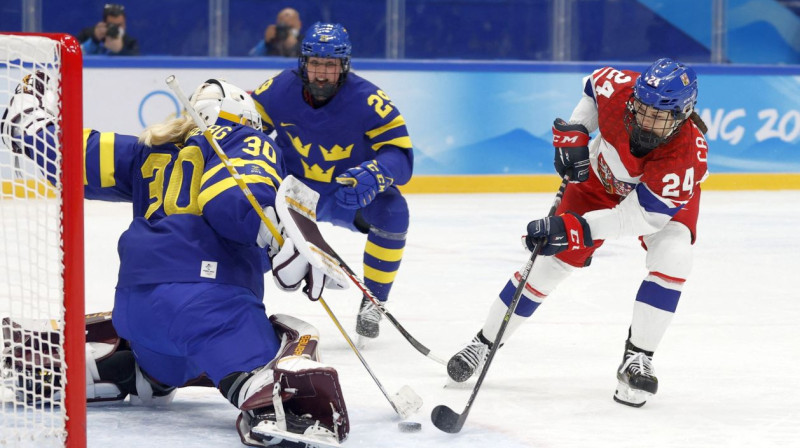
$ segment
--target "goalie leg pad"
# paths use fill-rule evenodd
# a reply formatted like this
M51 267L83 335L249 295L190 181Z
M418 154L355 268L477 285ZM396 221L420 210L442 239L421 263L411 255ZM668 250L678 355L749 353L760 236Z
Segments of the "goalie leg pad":
M2 320L3 343L2 362L4 367L13 371L14 378L17 388L17 399L30 404L35 404L42 398L58 398L56 394L61 388L61 353L59 347L60 336L58 332L53 330L58 324L56 320L38 319L13 319L5 316Z
M317 362L321 361L317 348L319 337L319 332L317 328L306 322L291 316L280 314L276 314L270 317L273 326L281 339L281 346L276 357L278 362L283 358L291 355L304 357Z
M87 384L86 394L88 403L99 403L118 402L124 400L135 384L135 361L132 353L128 350L116 351L116 347L109 344L92 342L86 344L86 380Z
M86 360L87 402L96 404L103 403L111 403L124 400L135 386L135 361L126 341L122 340L117 334L112 324L110 311L86 315Z
M270 318L282 341L277 357L271 363L252 372L229 375L220 384L220 389L227 398L243 412L236 424L243 443L258 442L274 429L291 432L293 438L298 435L298 426L306 425L301 433L306 436L313 434L327 443L345 440L349 432L349 423L346 408L336 370L319 362L317 344L319 337L318 330L311 325L293 317L284 315L275 315ZM264 434L254 436L250 432L257 424Z
M43 319L31 320L13 320L5 317L2 324L4 336L5 349L10 354L13 346L15 363L14 368L18 376L18 384L35 393L25 397L30 402L35 395L49 397L52 393L55 400L59 400L61 380L61 354L58 348L59 333L53 330L56 321ZM110 402L123 400L133 387L134 369L133 358L126 341L119 338L111 322L111 312L91 314L87 315L85 321L86 337L86 390L88 403ZM10 357L4 362L11 363Z

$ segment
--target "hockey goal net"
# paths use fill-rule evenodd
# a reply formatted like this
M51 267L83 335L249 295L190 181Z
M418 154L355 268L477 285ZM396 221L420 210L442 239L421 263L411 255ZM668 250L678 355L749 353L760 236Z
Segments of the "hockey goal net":
M7 132L0 145L0 326L0 446L40 447L53 446L83 447L86 443L84 337L83 207L82 108L82 67L80 47L72 36L56 34L0 34L0 118L4 114L17 87L26 77L37 76L48 80L48 90L56 95L57 110L55 122L30 140Z

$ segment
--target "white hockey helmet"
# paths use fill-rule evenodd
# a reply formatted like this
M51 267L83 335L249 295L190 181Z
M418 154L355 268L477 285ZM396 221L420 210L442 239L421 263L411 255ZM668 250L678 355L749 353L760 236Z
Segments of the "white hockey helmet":
M207 125L213 125L221 113L225 119L247 125L261 131L262 127L261 118L250 95L242 89L221 79L209 79L196 88L190 99L192 105Z

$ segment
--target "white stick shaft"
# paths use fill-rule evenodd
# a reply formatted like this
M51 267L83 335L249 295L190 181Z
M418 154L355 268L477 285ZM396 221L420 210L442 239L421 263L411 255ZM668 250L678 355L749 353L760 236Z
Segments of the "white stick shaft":
M180 87L177 79L174 75L170 75L166 80L167 85L172 89L187 112L200 129L201 131L205 132L208 128L206 124L192 106L190 100L185 95Z

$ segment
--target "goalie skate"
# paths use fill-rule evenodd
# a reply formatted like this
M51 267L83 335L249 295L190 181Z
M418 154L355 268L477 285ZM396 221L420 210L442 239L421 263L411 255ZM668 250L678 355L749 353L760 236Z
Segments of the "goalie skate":
M622 363L617 372L618 385L614 395L614 400L622 404L634 407L642 407L649 398L658 391L658 381L654 373L652 362L652 352L645 352L627 341Z
M265 446L285 448L332 448L341 447L334 432L323 425L317 420L313 420L307 416L297 416L287 412L285 422L286 429L281 429L281 425L277 422L275 414L268 414L254 418L257 422L249 432L252 439L259 442Z

